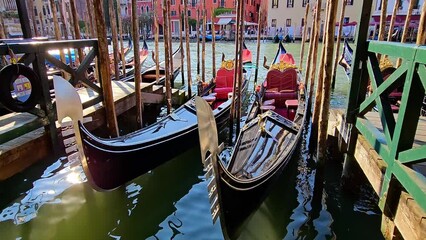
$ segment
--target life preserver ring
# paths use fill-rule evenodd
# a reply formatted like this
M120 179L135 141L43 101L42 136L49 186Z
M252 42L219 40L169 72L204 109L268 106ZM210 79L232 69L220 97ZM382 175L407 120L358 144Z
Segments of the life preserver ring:
M0 101L8 110L16 112L25 112L30 110L34 108L37 104L41 96L41 87L40 80L38 76L31 68L26 66L22 64L12 64L7 66L0 70Z

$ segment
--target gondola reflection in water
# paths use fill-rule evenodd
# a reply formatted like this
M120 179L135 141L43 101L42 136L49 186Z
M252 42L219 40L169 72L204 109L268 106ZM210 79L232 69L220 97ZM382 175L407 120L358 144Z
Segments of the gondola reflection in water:
M211 205L211 213L214 222L219 216L224 237L228 239L237 239L244 224L267 196L271 188L289 162L301 138L306 115L307 108L303 85L300 81L300 74L295 66L293 57L285 51L280 42L277 54L257 95L249 115L248 120L243 127L237 139L227 165L217 157L223 145L218 146L217 132L214 119L208 104L202 98L196 98L196 103L198 120L201 155L206 173L206 179L209 179L208 192Z

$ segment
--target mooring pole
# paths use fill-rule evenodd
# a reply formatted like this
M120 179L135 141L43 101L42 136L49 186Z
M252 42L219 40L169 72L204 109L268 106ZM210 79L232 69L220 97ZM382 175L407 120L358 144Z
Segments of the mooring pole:
M31 0L32 1L28 1L28 11L30 12L32 25L33 25L34 35L35 37L39 36L38 30L37 27L35 14L34 9L34 2ZM62 12L61 15L62 17Z
M401 43L405 43L408 33L410 21L411 20L412 12L414 8L414 6L417 1L413 0L410 0L409 5L407 12L402 35L401 39ZM401 58L398 58L395 66L398 68L401 64L402 60ZM418 31L419 34L421 32L419 31ZM424 3L423 6L425 5ZM420 28L418 29L420 30Z
M237 20L236 29L235 34L236 32L235 43L235 54L234 71L234 75L232 101L230 109L229 131L229 143L231 146L233 139L233 135L234 129L233 124L234 126L234 116L236 112L236 95L238 76L239 72L238 67L239 49L239 36L240 18L241 18L240 14L241 2L244 0L237 0L237 7L236 5L237 13Z
M326 37L327 32L325 27L324 30L322 37L322 40L323 46L321 51L319 71L318 70L317 84L315 94L315 100L313 110L311 137L311 139L317 139L319 117L321 109L324 81L324 73L325 61L326 47L325 40L327 36ZM329 10L327 7L326 11L326 15L325 19L327 20L329 17ZM334 35L334 30L333 33Z
M321 0L317 0L317 3L315 15L315 26L314 31L315 31L313 39L312 59L311 61L312 67L310 73L309 72L310 78L309 97L308 102L309 100L309 106L311 106L313 93L314 92L315 76L316 72L317 56L319 41L320 30L321 14L321 10L322 2Z
M169 24L168 17L167 17L169 13L170 0L163 0L163 16L165 21L164 22L163 33L164 37L165 57L165 80L166 96L167 110L167 114L170 114L171 110L171 89L170 70L170 52L169 45L170 43L168 38L170 37L169 34Z
M94 37L95 37L97 31L94 25L93 26L94 21L93 17L94 17L92 13L93 13L93 0L86 0L87 7L88 11L88 16L90 27L91 33L90 31L92 39Z
M206 68L205 64L206 48L205 44L206 40L206 31L207 25L206 20L207 22L206 13L206 2L207 1L203 0L203 29L202 34L203 32L202 45L202 58L201 60L202 68L201 72L202 76L201 78L204 83L206 81L205 74Z
M50 0L50 5L51 5L53 21L54 25L55 37L56 40L61 40L61 32L59 26L57 15L57 10L56 5L54 1L55 0ZM60 60L64 63L66 63L65 57L63 49L61 49L60 52ZM64 74L66 73L64 72L63 72Z
M318 149L317 153L318 161L320 165L324 165L326 158L326 152L327 146L326 142L327 138L327 132L329 116L331 89L330 85L332 77L333 51L334 47L334 40L335 24L338 1L328 0L327 3L328 12L327 25L327 31L325 43L326 51L324 62L325 62L324 72L323 85L322 106L320 114L319 128L318 139Z
M120 75L119 69L118 62L119 64L118 44L118 37L116 21L115 7L113 5L113 1L115 0L108 0L108 4L110 24L112 36L113 53L114 71L115 79L119 81ZM134 55L139 55L139 49L137 49L137 54ZM139 72L135 71L135 75Z
M181 13L180 16L181 16L179 20L179 35L180 41L181 59L181 75L182 85L186 84L185 83L184 70L184 56L183 39L183 33L182 35L183 27L183 19L184 15L181 11L181 7L179 4L179 13Z
M244 20L245 22L244 13L244 6L245 4L243 0L241 1L240 14L240 27L239 31L240 31L238 42L239 40L239 53L237 69L238 69L237 82L237 84L238 82L236 94L237 92L236 113L236 118L237 122L236 129L236 135L237 137L240 131L241 112L242 102L242 94L241 90L242 86L243 70L242 58L243 52L242 53L243 48L244 34Z
M154 18L155 34L154 38L155 44L155 60L154 58L156 69L156 84L158 84L159 80L159 73L160 75L159 66L159 48L158 44L159 40L159 28L157 11L158 9L157 5L157 1L154 1ZM163 28L163 42L164 40L164 26ZM165 20L165 16L163 16L163 23Z
M380 21L380 25L379 32L378 41L383 41L385 37L385 33L387 14L387 8L388 0L381 0L381 10ZM377 58L380 63L381 55L382 54L377 54Z
M106 116L106 122L107 126L110 136L114 137L119 135L117 122L114 102L112 90L112 86L110 76L110 71L108 51L108 44L106 34L107 36L105 25L102 0L93 0L94 13L96 22L97 33L98 39L98 50L99 54L98 56L100 77L100 81L102 86L103 94L103 103L105 108ZM135 2L137 0L132 0Z
M303 34L302 39L300 55L300 59L299 70L302 71L303 67L304 50L305 46L307 30L307 22L308 24L307 18L308 20L309 6L311 5L307 4L306 5L306 6L304 18ZM260 12L259 15L260 17Z
M80 28L78 22L79 22L76 8L75 1L76 0L70 0L70 7L72 12L72 16L74 24L74 26L75 36L77 40L80 40L81 38ZM78 48L79 61L80 63L83 61L84 57L83 50L80 48Z
M215 51L215 39L216 35L214 23L214 18L213 16L214 10L212 5L211 12L211 19L212 37L212 75L214 79L216 76L216 68Z
M143 100L141 94L141 86L142 78L140 73L141 71L139 50L140 46L139 22L138 18L137 9L137 3L136 5L137 0L132 0L132 8L131 6L132 14L132 33L133 41L134 63L134 75L135 89L136 111L136 122L138 127L141 128L143 127Z
M63 2L64 1L60 0L59 3L59 11L61 16L61 20L63 24L63 28L64 36L66 40L69 40L68 33L68 26L67 22L65 18ZM71 50L69 47L67 50L67 53L69 61L69 65L72 66L73 66L73 62L72 57ZM33 1L28 1L31 2Z
M262 25L261 16L261 12L262 8L260 6L258 16L258 24L257 39L257 43L256 58L255 71L254 86L254 90L256 89L258 74L259 65L260 53L260 47L261 33Z
M169 49L168 54L169 58L170 74L170 107L171 105L171 88L174 87L174 67L173 54L173 50L172 39L173 41L172 28L173 28L171 20L171 2L172 1L168 0L167 10L168 28L168 33Z
M200 39L199 32L200 34L199 28L200 28L199 24L200 18L199 6L197 6L197 20L196 29L197 47L197 78L199 77L200 73Z
M118 24L120 40L120 51L121 55L122 71L122 76L125 77L126 77L126 61L124 53L124 49L123 32L122 22L121 7L121 1L117 1L118 9Z
M339 53L340 48L341 38L343 26L344 19L345 13L345 9L347 4L347 0L343 0L341 9L341 13L340 18L338 31L337 38L337 44L335 54L335 59L334 59L332 84L332 89L336 88L335 87L336 77L337 68L339 59L340 51Z
M422 9L421 12L419 24L418 33L416 41L416 45L422 45L426 44L426 3L423 3Z
M188 96L190 97L192 96L192 92L191 85L192 87L191 70L191 60L190 55L191 57L190 47L189 40L190 42L189 30L190 32L188 17L187 12L188 12L187 8L188 0L184 0L184 8L185 16L184 14L185 28L185 34L186 48L187 68L188 88Z
M394 28L396 17L397 12L399 7L400 0L395 0L395 4L394 5L391 19L390 24L388 31L388 36L387 41L390 42L392 41L393 30Z

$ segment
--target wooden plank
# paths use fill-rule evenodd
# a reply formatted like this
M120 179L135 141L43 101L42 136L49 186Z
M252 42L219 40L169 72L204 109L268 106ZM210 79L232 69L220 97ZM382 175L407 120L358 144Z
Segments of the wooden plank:
M397 210L394 219L395 224L402 235L405 239L422 240L426 235L426 213L422 210L408 193L402 192L400 196Z
M358 140L356 144L355 149L354 156L376 193L379 195L380 193L384 175L387 165L385 162L370 145L366 139L362 135L358 135Z
M45 132L43 128L39 128L38 130L30 132L20 137L0 145L0 181L4 180L10 177L28 167L36 162L40 161L44 159L51 154L51 142L49 136ZM18 149L17 146L21 146ZM35 148L38 151L34 151Z

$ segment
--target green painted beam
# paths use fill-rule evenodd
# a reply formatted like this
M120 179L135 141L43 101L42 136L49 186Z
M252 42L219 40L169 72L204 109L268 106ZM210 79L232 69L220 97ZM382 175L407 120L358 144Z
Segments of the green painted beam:
M424 161L426 157L426 145L424 146L418 147L403 151L399 153L398 160L402 163L410 163L422 160Z
M359 131L365 138L370 144L373 148L383 159L388 164L390 163L389 158L389 148L386 142L386 139L383 133L381 132L365 118L358 118L356 122L356 127Z
M370 41L368 47L368 51L390 56L393 57L399 57L405 59L414 59L415 56L417 51L417 46L414 44L405 44L396 42L378 41Z
M426 212L426 178L425 176L398 162L397 161L393 169L394 174L398 180L421 208Z
M397 81L400 77L404 77L403 75L407 70L407 64L403 63L400 67L396 69L394 73L385 81L373 91L369 97L360 105L360 111L359 115L363 115L367 112L371 110L375 103L375 100L381 95L389 92L388 88L393 90L395 86L398 82Z

